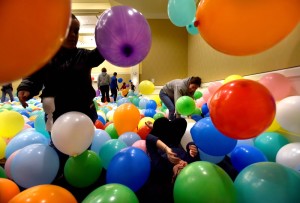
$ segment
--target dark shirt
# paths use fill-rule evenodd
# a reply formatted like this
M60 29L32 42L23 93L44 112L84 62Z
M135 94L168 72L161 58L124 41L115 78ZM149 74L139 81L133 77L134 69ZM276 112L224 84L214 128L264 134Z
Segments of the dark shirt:
M12 84L10 83L3 85L1 89L2 91L13 90Z
M111 78L110 87L112 89L118 89L117 80L116 76L112 76Z
M80 49L71 49L61 48L49 63L33 74L23 79L18 87L17 91L25 90L30 92L31 97L38 95L41 90L43 89L41 97L55 97L55 111L53 115L54 120L62 114L71 111L77 111L85 113L88 112L90 107L93 103L93 98L96 97L94 88L92 87L91 74L91 69L100 65L105 60L100 54L97 49L92 50Z

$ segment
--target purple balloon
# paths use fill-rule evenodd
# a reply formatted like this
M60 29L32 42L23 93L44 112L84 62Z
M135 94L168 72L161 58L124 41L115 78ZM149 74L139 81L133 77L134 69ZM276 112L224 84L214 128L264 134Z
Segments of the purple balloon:
M110 9L106 10L99 18L96 26L95 33L95 37L97 48L104 58L112 64L118 66L122 67L126 67L133 66L141 62L147 55L150 49L152 40L150 27L147 21L141 13L135 9L127 6L115 6Z

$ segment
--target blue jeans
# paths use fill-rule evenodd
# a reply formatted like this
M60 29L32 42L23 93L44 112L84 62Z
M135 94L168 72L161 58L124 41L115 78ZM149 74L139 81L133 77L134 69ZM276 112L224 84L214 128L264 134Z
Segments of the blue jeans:
M161 90L160 91L159 96L161 100L165 105L168 108L169 112L169 120L173 121L175 118L175 107L174 100L172 99L165 93Z

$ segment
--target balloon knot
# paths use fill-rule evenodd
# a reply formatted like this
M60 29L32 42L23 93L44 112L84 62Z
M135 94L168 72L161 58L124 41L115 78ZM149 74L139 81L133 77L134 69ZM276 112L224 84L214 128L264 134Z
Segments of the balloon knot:
M194 22L194 26L197 27L198 27L199 23L199 21L197 20L195 21Z

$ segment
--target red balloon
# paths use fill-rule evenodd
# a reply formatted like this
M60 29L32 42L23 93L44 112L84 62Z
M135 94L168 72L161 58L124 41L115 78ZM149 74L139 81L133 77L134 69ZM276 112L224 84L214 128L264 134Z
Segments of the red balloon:
M105 125L101 122L102 121L96 120L94 124L97 129L101 129L104 130L105 129Z
M141 139L145 140L147 136L150 132L152 130L147 126L145 125L143 126L139 129L138 129L137 133L140 137Z
M257 136L270 126L275 117L276 107L275 101L272 95L268 90L268 89L261 84L255 81L244 79L239 80L235 80L227 83L220 87L213 95L209 104L210 116L216 128L226 136L236 139L249 139Z

